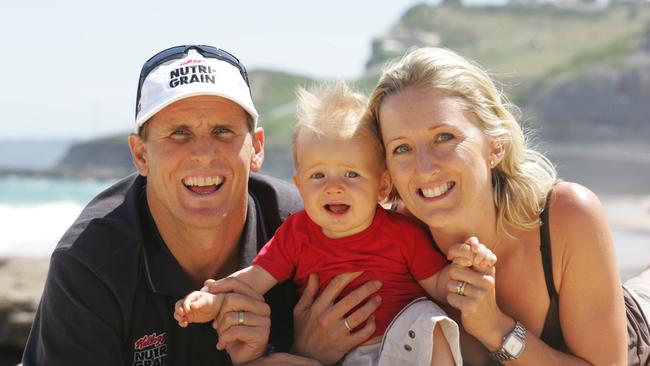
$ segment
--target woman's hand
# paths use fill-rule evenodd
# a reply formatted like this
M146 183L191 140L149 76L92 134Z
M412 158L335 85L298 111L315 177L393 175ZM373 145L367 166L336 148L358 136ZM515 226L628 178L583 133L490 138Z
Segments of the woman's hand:
M252 288L242 281L234 277L230 277L217 281L208 279L201 290L204 291L223 295L213 326L220 336L217 345L218 349L227 351L233 363L238 364L257 359L264 354L269 337L271 323L270 316L270 307L265 302L263 296L259 294Z
M465 243L452 246L448 252L448 258L454 262L449 272L450 279L447 284L448 295L447 300L450 305L460 310L461 314L461 321L466 332L478 339L482 343L493 351L500 347L503 334L507 333L514 325L514 321L502 313L496 302L495 281L495 270L496 256L475 238L471 237Z
M349 350L367 340L375 330L374 317L370 315L376 310L382 299L378 296L372 297L362 306L346 317L347 313L381 287L381 283L377 281L368 281L336 303L334 302L344 288L353 280L359 276L362 272L339 274L328 285L317 299L314 298L318 291L318 276L314 274L310 275L307 287L294 309L294 327L295 331L294 350L298 354L315 359L324 364L333 364L343 357ZM366 321L365 327L354 332L349 331Z

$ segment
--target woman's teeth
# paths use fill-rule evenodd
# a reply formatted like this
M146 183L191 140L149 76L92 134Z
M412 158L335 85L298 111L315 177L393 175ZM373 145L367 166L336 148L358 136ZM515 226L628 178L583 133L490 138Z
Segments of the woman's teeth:
M422 195L426 198L434 198L442 195L445 193L454 186L454 182L449 182L433 188L423 188L420 190Z

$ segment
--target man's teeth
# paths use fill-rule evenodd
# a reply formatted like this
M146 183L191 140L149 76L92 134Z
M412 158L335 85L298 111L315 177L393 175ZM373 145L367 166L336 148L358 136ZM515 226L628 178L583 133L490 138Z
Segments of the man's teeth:
M427 198L432 198L437 197L445 193L453 186L453 182L449 182L433 188L422 188L421 191L423 196Z
M191 177L184 179L183 183L187 186L210 186L214 185L219 186L223 181L223 177L219 176L214 177Z

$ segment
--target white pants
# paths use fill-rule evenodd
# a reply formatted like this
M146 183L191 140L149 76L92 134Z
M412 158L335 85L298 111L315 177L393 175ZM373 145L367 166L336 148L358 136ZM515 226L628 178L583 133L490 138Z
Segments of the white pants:
M385 332L381 343L361 346L350 352L345 358L342 365L347 366L429 366L435 346L433 342L433 334L435 327L439 326L452 352L456 365L462 366L462 359L460 350L458 325L436 304L428 299L423 297L415 300L406 306L393 320Z

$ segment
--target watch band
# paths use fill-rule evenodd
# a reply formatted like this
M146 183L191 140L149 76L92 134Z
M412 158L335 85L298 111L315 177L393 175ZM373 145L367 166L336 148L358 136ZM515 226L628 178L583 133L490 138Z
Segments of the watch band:
M526 330L520 322L516 321L514 329L503 338L503 343L500 349L494 352L490 352L489 355L490 358L496 361L508 361L516 359L523 351L525 347L525 338ZM519 340L523 344L520 352L515 355L512 354L504 347L507 339L513 336Z

